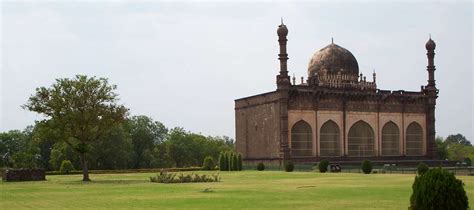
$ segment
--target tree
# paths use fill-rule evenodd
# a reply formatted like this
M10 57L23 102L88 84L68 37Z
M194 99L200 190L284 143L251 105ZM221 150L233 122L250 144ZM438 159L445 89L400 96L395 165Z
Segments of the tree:
M97 141L91 143L91 149L89 155L89 159L90 163L89 166L93 169L126 169L131 161L132 149L132 143L128 133L124 129L122 125L117 125L112 128Z
M444 160L448 158L448 151L446 143L444 142L442 137L438 136L435 140L437 145L437 152L439 159Z
M87 155L90 150L90 143L98 140L112 128L116 125L124 121L128 113L128 109L121 105L117 104L119 95L114 92L116 85L110 85L107 79L103 78L89 77L82 75L78 75L72 79L66 78L56 79L56 83L49 88L41 87L36 89L36 93L29 98L27 103L22 108L44 115L47 119L42 121L55 131L56 135L74 149L79 155L83 173L83 181L90 181L87 163Z
M138 116L134 116L127 120L127 127L132 141L133 149L133 159L132 168L139 168L145 165L143 161L144 157L145 151L153 151L155 145L162 143L166 138L168 131L166 127L161 123L157 121L153 121L153 119L143 115ZM148 162L152 162L149 159Z
M464 160L464 158L473 156L474 154L474 147L461 144L457 143L451 143L448 147L448 156L450 160L456 160L460 161Z
M191 154L192 140L193 139L189 138L189 133L184 130L185 129L179 128L174 128L170 131L169 138L165 143L167 146L167 152L172 160L175 162L175 166L178 167L189 166L192 161L191 160Z
M470 141L466 139L466 137L461 134L458 134L454 135L450 135L446 138L445 142L449 145L455 143L460 144L466 146L472 146L471 142Z

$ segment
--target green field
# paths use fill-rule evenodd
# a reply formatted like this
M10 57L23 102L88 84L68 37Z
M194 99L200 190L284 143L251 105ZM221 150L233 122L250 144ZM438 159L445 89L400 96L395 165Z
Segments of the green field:
M211 209L234 208L260 208L272 209L276 208L328 209L407 209L414 175L402 174L373 174L367 175L355 173L328 173L324 174L313 172L287 172L269 171L262 172L254 171L244 171L240 172L220 172L222 182L214 183L162 184L149 182L149 177L156 173L106 174L91 174L91 183L82 183L80 175L64 175L47 176L47 181L33 182L0 182L0 209L37 208L160 208L190 208ZM457 176L464 181L470 202L474 201L474 176ZM205 188L210 188L212 192L202 192Z

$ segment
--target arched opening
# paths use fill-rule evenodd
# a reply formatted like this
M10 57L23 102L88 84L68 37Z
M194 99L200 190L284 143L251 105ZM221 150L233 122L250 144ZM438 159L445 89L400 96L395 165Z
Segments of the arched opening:
M382 155L387 156L393 156L400 155L399 150L399 138L400 140L399 128L394 122L390 121L391 122L386 123L382 129L382 141L381 146L382 152L381 150Z
M325 123L322 126L320 130L320 156L340 156L340 130L338 126L334 121L330 120Z
M423 142L422 138L423 138L422 128L418 123L414 122L413 122L407 127L406 134L406 155L410 155L414 156L419 155L423 155Z
M359 121L353 125L350 129L348 135L348 156L374 156L374 134L373 130L369 124L363 121Z
M291 130L291 155L294 157L299 157L312 156L312 130L310 125L304 121L301 120L295 124L294 125Z

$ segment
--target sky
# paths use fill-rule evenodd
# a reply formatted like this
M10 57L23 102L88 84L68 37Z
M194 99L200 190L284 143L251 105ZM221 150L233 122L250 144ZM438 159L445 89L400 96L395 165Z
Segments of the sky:
M435 52L436 82L440 91L436 109L436 135L444 136L460 133L472 141L473 133L473 44L473 5L471 1L438 2L416 1L389 1L385 2L365 1L269 1L261 2L225 1L195 1L189 2L143 1L1 1L0 54L1 61L0 82L0 132L15 129L23 129L43 117L20 108L37 87L53 85L56 78L70 78L80 74L109 78L110 83L116 84L121 103L130 108L130 115L147 115L169 127L181 126L187 130L208 135L226 135L235 138L234 100L240 98L276 90L275 77L279 70L277 37L276 30L282 16L289 30L288 41L288 68L291 75L307 77L308 61L314 53L329 44L334 37L334 43L352 51L359 64L359 70L370 78L374 68L377 74L377 85L379 89L417 91L427 83L428 74L426 68L427 62L425 44L430 35L437 45Z

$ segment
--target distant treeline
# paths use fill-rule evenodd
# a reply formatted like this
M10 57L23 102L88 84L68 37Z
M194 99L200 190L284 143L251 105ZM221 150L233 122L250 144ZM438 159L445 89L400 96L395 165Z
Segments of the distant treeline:
M88 165L90 169L127 169L201 166L205 157L210 156L217 160L221 151L234 151L234 140L226 136L206 136L186 131L182 128L176 128L168 129L161 123L146 116L134 116L128 118L122 123L115 126L98 140L93 142L85 148L88 152ZM63 141L60 134L49 128L47 124L42 122L38 122L33 126L29 126L22 131L16 130L0 133L0 167L29 168L43 168L47 170L59 170L63 160L70 160L77 171L81 169L79 157L74 149Z

